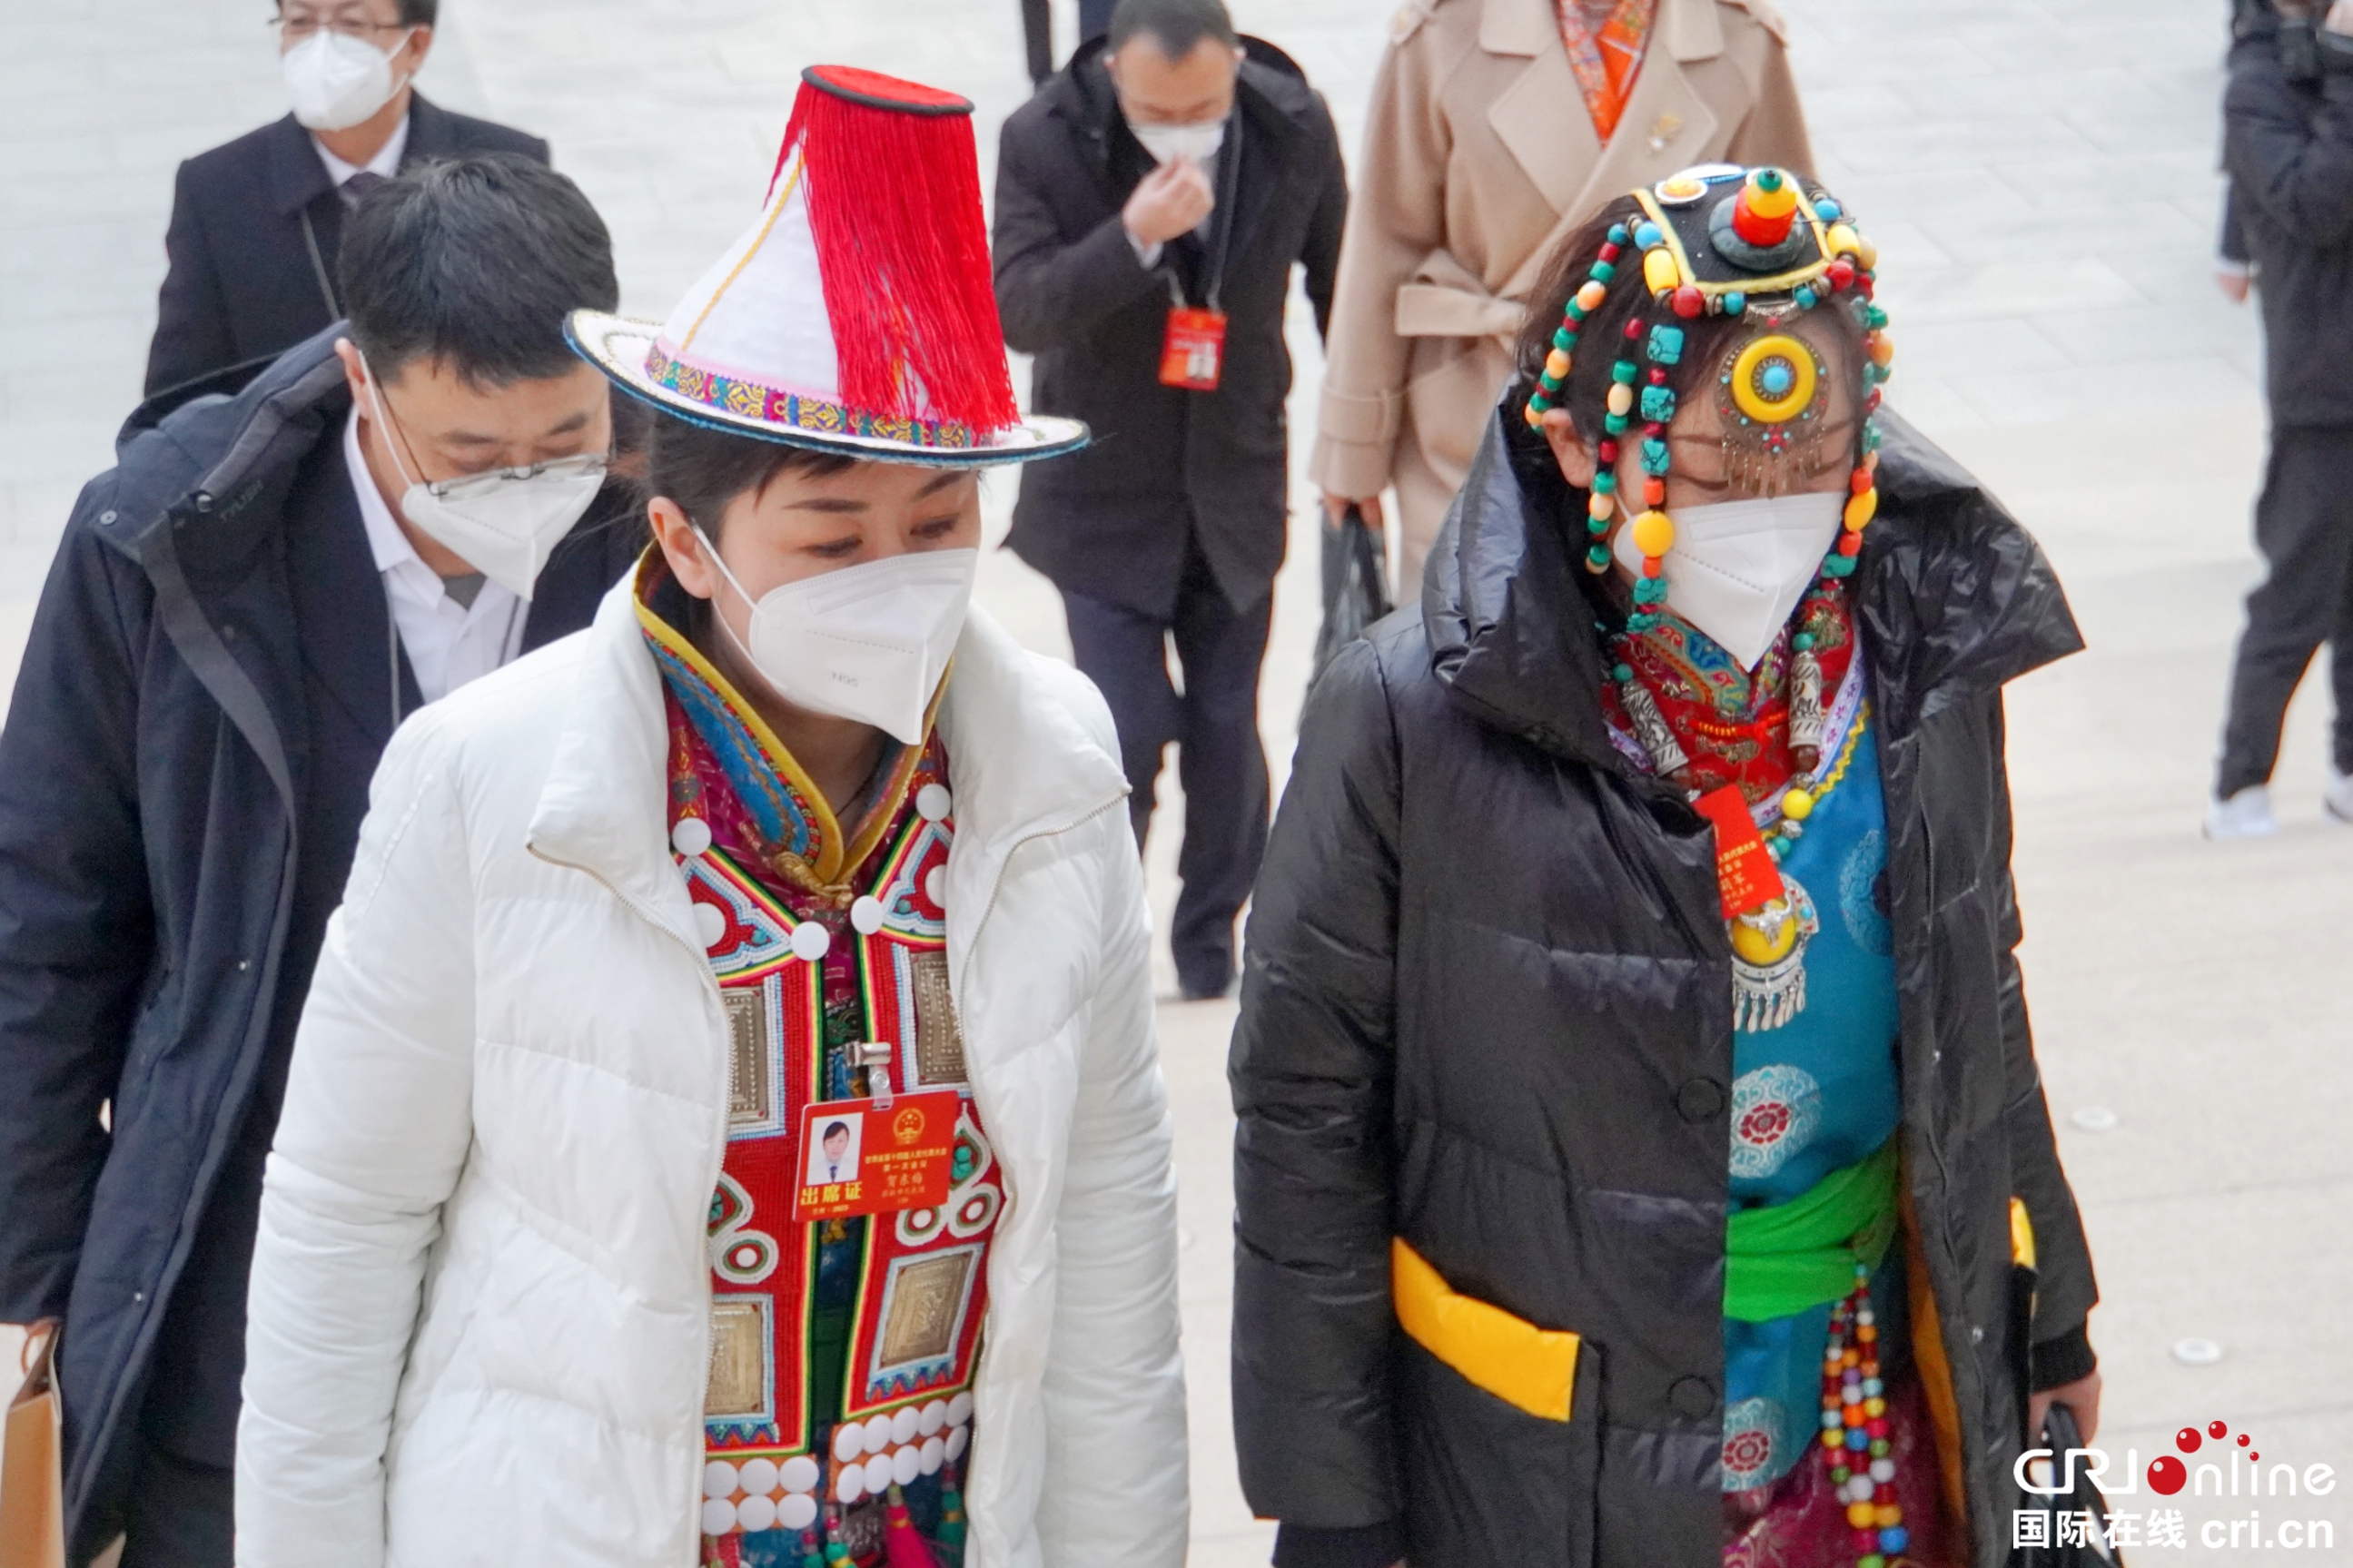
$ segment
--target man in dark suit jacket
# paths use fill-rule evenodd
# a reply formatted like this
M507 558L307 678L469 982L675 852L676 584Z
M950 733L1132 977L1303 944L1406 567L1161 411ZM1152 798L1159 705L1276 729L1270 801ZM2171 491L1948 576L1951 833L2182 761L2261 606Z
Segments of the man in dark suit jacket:
M169 260L144 383L149 395L280 353L345 314L334 283L346 212L370 186L431 160L501 151L548 163L547 142L503 126L444 110L417 94L410 81L430 47L438 0L284 0L280 15L280 42L296 112L182 163L165 245ZM305 128L309 121L343 121L367 106L365 97L324 100L314 83L345 61L316 58L333 48L372 68L364 50L385 57L377 85L393 90L367 117L339 128Z
M202 395L124 435L115 467L83 489L41 597L0 745L0 1322L61 1316L69 1523L78 1563L127 1531L123 1568L228 1568L246 1291L262 1182L301 1010L329 915L343 897L376 760L402 716L472 676L586 626L646 534L621 486L598 489L611 432L607 383L566 349L562 321L574 308L612 309L618 295L606 229L576 187L542 164L495 154L438 163L377 189L352 217L339 284L352 315L290 350L234 396Z
M1237 37L1219 0L1121 0L1108 32L1008 121L1001 134L994 240L997 293L1009 346L1034 354L1033 407L1085 419L1096 434L1089 450L1024 474L1010 544L1062 590L1077 663L1104 692L1119 727L1138 843L1148 826L1163 748L1175 740L1187 804L1181 894L1170 936L1182 987L1188 997L1223 994L1234 976L1234 921L1254 879L1267 828L1267 775L1255 705L1275 574L1284 557L1287 476L1284 401L1292 378L1282 324L1293 265L1303 264L1319 330L1326 321L1347 197L1336 133L1324 102L1279 49ZM1214 390L1164 382L1164 343L1176 305L1224 313ZM1181 698L1173 686L1164 647L1172 633L1184 674Z

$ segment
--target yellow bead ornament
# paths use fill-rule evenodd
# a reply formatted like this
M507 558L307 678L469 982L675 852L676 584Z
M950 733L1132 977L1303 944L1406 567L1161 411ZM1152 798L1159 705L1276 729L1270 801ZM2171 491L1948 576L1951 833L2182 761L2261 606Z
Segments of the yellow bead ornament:
M1590 496L1588 503L1588 515L1596 519L1606 519L1612 515L1614 505L1613 498L1608 494L1596 493Z
M1647 288L1653 293L1674 289L1682 280L1672 254L1662 247L1647 252L1644 261L1644 279Z
M1589 280L1579 289L1576 297L1578 304L1588 314L1598 310L1604 301L1606 295L1605 286L1599 281Z
M1607 395L1606 405L1609 413L1621 416L1627 415L1633 406L1635 394L1632 387L1622 384L1613 384Z
M1877 490L1873 489L1850 497L1844 510L1844 523L1848 531L1859 532L1875 517L1878 502Z
M1829 250L1833 256L1844 254L1860 256L1863 243L1855 229L1848 223L1841 222L1832 225L1827 232L1826 239Z
M1556 348L1548 353L1545 366L1545 374L1556 383L1563 381L1569 375L1572 366L1571 357L1565 352Z
M1645 511L1635 518L1631 524L1631 540L1636 549L1647 559L1664 556L1672 546L1675 535L1674 526L1668 514L1654 510Z
M1782 815L1788 819L1801 822L1810 816L1815 805L1814 795L1804 789L1793 786L1784 793L1781 808Z
M1876 331L1867 335L1866 343L1872 362L1883 370L1890 365L1894 356L1894 346L1883 331Z
M1798 204L1798 191L1794 181L1782 178L1775 188L1767 189L1759 176L1765 172L1760 170L1750 174L1746 183L1746 200L1749 211L1761 218L1778 219L1795 211Z

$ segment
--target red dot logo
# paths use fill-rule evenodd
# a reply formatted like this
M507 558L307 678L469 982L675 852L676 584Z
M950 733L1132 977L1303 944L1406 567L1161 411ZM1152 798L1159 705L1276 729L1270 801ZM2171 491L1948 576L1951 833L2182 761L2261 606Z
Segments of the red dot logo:
M2220 1439L2227 1436L2229 1430L2225 1422L2219 1420L2214 1420L2208 1425L2207 1431L2211 1436Z
M2174 1440L2179 1450L2183 1454L2195 1453L2202 1445L2202 1436L2195 1426L2185 1426L2177 1433Z
M2186 1468L2179 1459L2172 1456L2161 1456L2147 1467L2147 1479L2151 1490L2161 1495L2170 1496L2179 1492L2188 1481Z

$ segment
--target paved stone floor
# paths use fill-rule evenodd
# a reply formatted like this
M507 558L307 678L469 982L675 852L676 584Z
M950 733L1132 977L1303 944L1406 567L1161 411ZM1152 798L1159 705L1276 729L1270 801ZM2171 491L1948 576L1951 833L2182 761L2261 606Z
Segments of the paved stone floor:
M2353 1297L2353 1140L2344 990L2353 832L2324 826L2316 806L2326 699L2309 695L2295 714L2278 792L2287 831L2269 845L2219 849L2196 837L2238 596L2254 575L2245 521L2263 443L2257 332L2211 285L2221 0L1783 0L1827 177L1879 240L1900 359L1890 399L1984 477L2042 538L2069 584L2091 651L2020 684L2010 703L2028 974L2048 1090L2095 1248L2106 1302L2093 1320L2109 1384L2105 1445L2153 1456L2180 1425L2222 1417L2274 1457L2353 1469L2353 1353L2337 1305ZM280 110L262 0L48 0L0 13L0 673L13 658L64 512L137 394L174 163ZM802 64L843 58L955 86L978 103L986 164L993 126L1027 91L1011 0L445 0L447 25L423 86L446 102L545 133L614 226L628 309L658 315L753 211ZM1266 1560L1233 1479L1225 1396L1229 1120L1220 1069L1231 1005L1168 1003L1160 1023L1179 1128L1195 1441L1195 1563L1223 1568ZM1332 100L1352 149L1389 0L1232 0L1239 21L1289 48ZM1286 761L1315 616L1313 553L1293 549L1263 689L1270 755ZM1035 647L1065 646L1054 595L1008 555L986 569L987 602ZM2353 1546L2353 1510L2335 1498L2263 1503L2272 1519L2331 1517ZM1306 432L1319 357L1303 309L1293 308ZM1175 803L1150 854L1162 911L1172 897ZM2269 1557L2193 1546L2136 1560L2219 1564ZM2194 1336L2221 1346L2219 1363L2187 1366L2171 1347ZM2207 1500L2189 1518L2237 1516Z

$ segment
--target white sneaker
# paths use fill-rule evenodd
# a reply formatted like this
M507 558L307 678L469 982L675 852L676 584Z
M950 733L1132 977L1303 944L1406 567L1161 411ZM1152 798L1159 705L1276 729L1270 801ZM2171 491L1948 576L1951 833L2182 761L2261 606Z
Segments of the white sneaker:
M2241 790L2228 797L2211 800L2205 817L2203 833L2208 839L2219 841L2274 836L2278 830L2266 785L2254 785Z
M2323 800L2325 816L2338 824L2353 826L2353 774L2339 773L2332 764L2328 768Z

